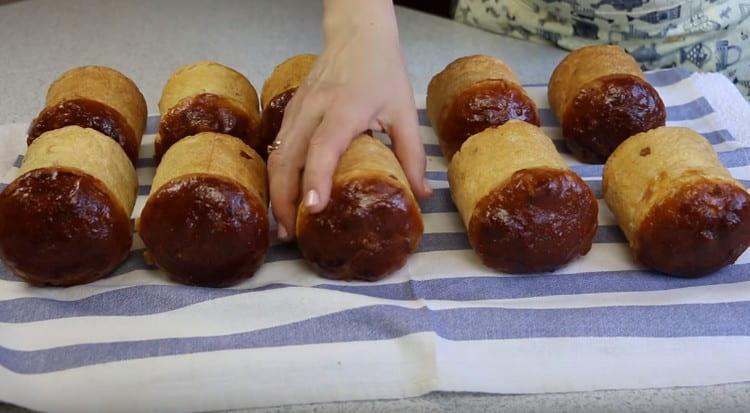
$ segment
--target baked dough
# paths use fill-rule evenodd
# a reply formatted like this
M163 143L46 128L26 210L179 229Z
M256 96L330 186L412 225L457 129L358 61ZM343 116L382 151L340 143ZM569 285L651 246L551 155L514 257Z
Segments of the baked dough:
M260 139L264 144L258 151L266 159L268 155L267 148L276 138L281 126L286 107L298 88L308 75L317 57L311 54L303 54L291 57L278 65L264 83L261 95L261 101L263 109L260 130Z
M448 168L451 194L467 229L470 243L484 264L499 271L518 273L552 271L590 250L597 227L598 204L588 185L568 168L551 141L540 128L522 121L511 120L501 126L487 129L470 137L455 155Z
M204 286L226 286L234 284L252 276L262 263L269 245L269 225L267 216L268 192L265 164L258 154L238 138L213 132L204 132L180 140L167 151L157 169L151 191L137 224L137 229L147 248L149 257L175 280L183 283Z
M551 107L560 123L567 146L580 161L592 163L603 163L620 143L632 135L665 125L666 109L657 91L649 84L636 61L619 46L596 45L577 49L570 53L556 68L549 83L548 96Z
M669 274L681 276L698 276L710 273L734 262L750 244L750 194L740 183L733 179L728 171L720 162L710 143L702 136L687 128L662 127L631 137L618 147L606 163L603 178L604 197L628 240L636 259L649 267Z
M511 119L523 120L536 125L540 123L538 111L534 102L525 92L518 78L506 64L494 57L483 55L474 55L460 58L452 62L442 71L433 77L428 87L427 100L427 114L436 133L444 156L448 161L468 137L489 127L501 125Z
M424 232L420 209L397 159L390 149L378 140L364 134L354 139L341 158L334 174L330 202L321 213L311 214L302 204L298 211L296 231L299 246L305 258L322 276L335 279L375 281L400 268L404 265L408 256L415 251Z
M159 105L161 116L159 131L155 140L155 156L159 160L172 144L185 137L195 135L201 132L218 132L238 137L255 150L259 149L258 132L260 121L257 92L248 79L236 70L215 62L207 61L200 61L180 68L172 74L163 90Z
M31 144L35 139L45 132L71 125L92 128L110 137L119 143L133 163L137 160L140 143L146 125L147 111L145 99L133 81L114 69L100 66L84 66L67 71L51 84L47 94L45 107L34 120L29 129L27 142Z
M111 138L95 130L76 126L68 126L44 133L32 142L16 178L0 195L0 254L7 265L20 277L34 285L68 286L90 282L109 274L128 254L132 240L130 218L137 192L137 179L134 167L119 145Z

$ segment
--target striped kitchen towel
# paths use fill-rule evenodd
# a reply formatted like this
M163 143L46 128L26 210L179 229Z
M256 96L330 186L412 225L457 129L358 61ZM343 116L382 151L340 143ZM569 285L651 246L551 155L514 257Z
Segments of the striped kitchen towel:
M265 264L253 278L233 288L213 289L176 285L143 261L143 244L137 238L128 259L110 277L88 285L65 289L28 287L4 267L0 269L0 400L40 410L71 411L212 410L297 403L416 396L433 390L525 393L700 385L750 380L750 251L741 256L736 264L703 279L676 279L646 271L633 261L621 232L604 203L600 201L599 229L591 253L554 273L519 276L492 272L481 265L471 249L447 187L446 163L421 108L421 131L428 157L428 176L436 190L433 197L422 204L426 232L419 250L400 271L378 283L328 281L314 276L294 246L273 244ZM750 148L730 133L695 84L698 78L678 69L648 74L668 105L668 124L694 128L708 138L734 176L750 186ZM140 188L135 215L142 209L154 171L153 136L158 120L152 116L138 163ZM22 159L25 125L0 126L0 140L19 150L2 156L17 160L0 182L11 182ZM529 85L527 90L540 107L544 129L559 145L561 133L546 100L546 85ZM601 199L601 165L582 165L557 147Z

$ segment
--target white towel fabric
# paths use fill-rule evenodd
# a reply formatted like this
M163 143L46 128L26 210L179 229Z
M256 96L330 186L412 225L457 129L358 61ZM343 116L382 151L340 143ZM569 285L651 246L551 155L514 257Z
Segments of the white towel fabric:
M610 212L601 201L598 232L591 253L554 273L523 276L495 273L482 266L469 248L464 229L447 191L446 164L420 108L421 130L428 156L428 175L436 189L434 197L422 204L426 232L420 249L399 272L378 283L336 282L315 277L293 246L273 245L265 264L253 278L227 290L178 286L143 261L143 243L136 238L131 255L112 276L88 285L65 289L31 288L0 266L0 400L40 410L74 411L212 410L297 403L415 396L436 390L523 393L702 385L750 380L750 251L741 256L736 264L700 279L675 279L645 270L634 262ZM648 74L667 104L669 124L694 128L712 142L722 161L747 186L750 182L750 144L737 138L746 136L746 110L730 116L729 111L747 104L738 94L722 93L726 80L674 70ZM14 178L24 146L25 125L0 126L0 159L15 161L1 181L6 184ZM134 216L142 210L153 174L153 134L157 120L153 117L137 167L141 186ZM547 103L545 85L531 85L526 89L541 109L543 127L562 150L560 132ZM564 152L564 157L601 198L601 165L582 165ZM424 95L417 99L424 108Z
M699 94L705 97L716 112L719 124L726 125L726 129L739 141L746 145L750 146L750 102L745 99L738 90L723 74L717 73L695 73L691 85L696 88Z

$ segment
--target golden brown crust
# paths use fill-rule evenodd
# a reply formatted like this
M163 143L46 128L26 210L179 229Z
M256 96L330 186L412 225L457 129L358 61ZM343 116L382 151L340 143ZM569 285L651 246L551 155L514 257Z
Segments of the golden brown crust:
M60 116L46 127L36 124L39 118L35 119L30 131L29 142L40 134L51 129L71 125L76 125L94 128L120 142L123 147L131 158L137 159L137 150L146 126L147 110L145 99L133 81L121 73L111 68L99 66L85 66L68 70L50 85L46 99L45 107L40 113L40 117L48 117L61 109L66 109L66 102L94 102L99 104L80 105L72 110L81 109L76 116ZM105 126L107 122L103 119L90 119L98 113L85 114L87 108L108 115L114 111L127 123L127 127L119 126L122 136L113 136ZM37 129L34 136L30 133ZM68 115L71 109L67 107ZM133 157L133 149L136 153Z
M260 116L257 92L248 79L236 70L215 62L207 61L200 61L182 67L176 70L171 76L164 87L159 104L160 113L164 115L187 98L193 98L200 95L215 95L233 103L237 109L243 111L248 120L248 133L253 136L257 133L260 122Z
M73 168L92 176L103 183L113 195L125 212L129 216L134 207L138 183L135 168L117 143L110 138L92 129L87 129L76 126L68 126L63 128L50 131L43 134L30 145L18 173L18 177L31 170L54 167Z
M197 174L176 178L162 185L157 192L151 194L140 216L138 229L152 259L176 281L187 284L214 287L230 286L251 277L262 263L269 245L269 233L266 206L259 198L247 191L236 181L213 175Z
M489 125L496 126L510 119L518 118L522 120L528 120L534 123L534 119L538 117L534 103L525 93L518 78L506 64L494 57L483 55L473 55L460 58L452 62L432 78L428 86L427 101L427 113L434 130L439 138L444 153L449 154L455 152L456 135L467 137L479 131L475 128L469 132L457 133L456 114L464 112L468 120L472 117L479 117ZM503 87L485 87L478 100L472 96L479 90L470 91L470 89L482 88L481 83L488 85L487 81L501 82ZM507 113L510 106L520 108L524 114ZM458 124L466 126L464 121ZM471 107L474 99L475 107Z
M676 275L694 275L716 270L736 259L735 252L745 250L748 245L747 233L745 197L747 190L731 177L728 170L722 165L709 142L699 134L687 128L662 127L630 137L616 149L605 165L603 177L603 193L608 206L615 216L637 258L653 268ZM684 249L699 247L713 254L714 259L706 259L703 265L691 264L691 258L685 257ZM665 231L680 234L681 239L665 246L668 235ZM702 252L694 250L695 256L702 256ZM651 257L644 254L653 249Z
M542 168L516 170L511 179L482 198L474 209L468 229L469 238L472 246L486 266L504 272L521 273L553 271L589 251L597 229L598 204L588 185L579 177L570 171Z
M82 99L70 99L53 106L46 107L33 121L28 131L27 144L29 145L42 134L46 132L72 125L93 129L106 135L118 142L134 165L138 159L139 145L139 140L126 120L121 114L110 107L96 101L80 98Z
M420 210L398 161L391 151L381 142L365 134L354 139L339 161L333 180L331 199L325 210L317 214L310 214L303 205L298 210L296 232L303 255L323 276L339 279L353 279L376 280L401 267L420 242L423 230Z
M258 131L246 113L234 100L213 94L206 93L184 98L161 117L159 131L155 139L155 157L159 162L166 151L175 143L181 139L204 132L213 132L225 134L237 137L257 151L263 146L258 140Z
M460 151L455 154L449 166L448 172L452 197L463 219L464 223L468 228L475 207L479 201L496 188L506 183L517 170L539 168L569 169L556 150L554 145L540 128L521 121L508 121L502 126L487 129L470 137L463 145Z
M188 175L201 174L223 177L237 182L246 190L258 198L266 205L268 204L267 176L265 164L258 154L240 140L232 136L209 132L204 132L183 139L173 146L165 155L155 174L151 189L151 194L155 193L160 187L173 179Z
M598 204L589 187L571 171L557 152L551 140L537 127L521 121L512 120L501 126L487 129L470 137L453 157L448 170L451 194L468 231L471 244L486 266L508 272L550 271L589 251L597 226Z
M328 207L317 215L301 214L298 226L298 244L305 258L321 276L332 279L376 281L401 268L410 254L416 250L423 233L423 225L418 207L405 189L393 178L385 179L381 176L374 175L370 178L358 177L333 186Z
M94 281L110 273L127 255L132 241L129 215L104 183L83 171L68 167L45 167L24 172L0 194L0 253L5 262L17 275L33 285L70 286Z
M732 263L750 246L750 194L742 188L725 182L718 183L708 180L697 180L681 186L679 190L652 207L636 232L638 249L634 251L636 258L647 266L672 275L695 277L712 273L723 267Z
M657 91L647 82L637 62L619 46L588 46L573 51L557 66L550 80L548 95L552 110L560 121L567 145L579 160L595 163L603 162L620 143L631 135L665 125L666 109Z
M262 108L265 110L273 98L291 89L295 89L299 87L310 72L315 62L317 56L313 54L301 54L293 56L276 66L264 83L262 89L261 98Z
M264 159L268 159L268 154L267 147L273 143L276 138L281 127L286 107L289 102L296 92L297 88L291 88L277 95L271 99L267 106L265 106L262 114L258 145L259 149L258 151Z
M584 85L568 107L562 119L563 133L568 147L579 160L591 163L603 163L622 141L638 133L656 128L664 125L666 120L666 109L656 90L644 80L632 75L615 74L601 77Z
M569 104L575 97L580 89L586 84L601 77L615 74L630 75L646 80L636 60L621 47L612 45L594 45L576 49L567 55L556 67L550 79L548 90L548 97L552 109L558 119L562 118Z
M521 120L537 126L540 124L538 111L534 102L519 85L503 80L484 80L470 86L454 99L452 104L443 112L443 117L438 137L444 157L449 160L469 137L490 127L502 125L510 120Z
M148 200L137 223L137 229L155 263L166 270L176 280L184 283L210 286L221 286L233 284L251 276L260 265L269 245L267 216L268 192L265 164L258 154L236 137L217 133L206 132L179 140L165 154L156 172Z

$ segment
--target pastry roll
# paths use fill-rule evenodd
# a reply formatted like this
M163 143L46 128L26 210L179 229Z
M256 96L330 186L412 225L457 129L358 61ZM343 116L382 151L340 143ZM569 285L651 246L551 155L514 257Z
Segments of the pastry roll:
M668 274L692 277L710 273L734 262L750 244L750 194L740 183L734 180L720 162L710 143L694 131L684 128L663 127L630 137L614 151L605 165L603 179L604 197L628 240L635 258L646 266Z
M305 259L324 277L334 279L375 281L402 267L410 254L414 252L422 237L423 227L420 209L403 172L394 154L381 141L366 135L361 135L353 140L350 146L341 157L333 178L333 184L329 204L321 213L310 214L303 204L298 211L296 233L299 246Z
M452 196L467 229L470 243L484 264L493 269L514 273L552 271L590 250L597 227L598 203L588 185L567 167L549 138L537 127L525 122L514 120L471 136L453 158L449 166L449 179Z
M137 223L137 230L145 244L150 258L176 281L201 286L229 286L252 276L262 263L269 244L269 225L267 217L267 180L265 164L258 154L238 138L218 133L204 132L197 135L185 138L174 144L164 156L156 171L150 194Z
M34 120L29 128L27 141L30 145L35 139L45 132L71 125L94 129L110 137L118 142L133 163L137 160L140 143L146 125L147 111L145 99L135 84L121 73L111 68L98 66L87 66L69 70L52 83L48 91L44 108Z
M549 83L548 96L551 107L562 127L562 132L568 147L575 156L582 161L592 163L603 163L621 142L634 134L665 125L666 115L665 107L657 91L648 83L637 62L620 47L602 45L579 48L570 53L556 68Z
M465 140L489 127L498 126L512 119L522 120L536 125L540 124L539 115L535 103L525 92L519 80L510 68L498 59L483 55L475 55L460 58L452 62L442 71L433 77L428 87L427 100L427 114L439 140L444 157L449 160Z
M124 260L130 249L132 238L130 219L137 191L137 179L135 169L125 153L113 139L95 130L76 126L69 126L44 133L31 143L16 179L0 194L0 254L5 262L18 276L35 285L68 286L90 282L105 276Z
M214 62L202 61L182 67L172 74L163 90L159 105L161 116L159 131L155 140L155 157L159 161L169 147L184 137L195 135L201 132L217 132L237 137L257 151L261 145L258 140L258 128L260 121L257 92L249 80L240 73L226 66Z
M262 114L260 130L260 139L264 145L259 151L264 158L268 156L266 148L275 140L281 126L286 106L298 88L308 75L317 57L311 54L302 54L291 57L278 65L264 83L261 94Z

